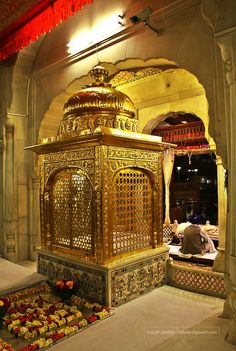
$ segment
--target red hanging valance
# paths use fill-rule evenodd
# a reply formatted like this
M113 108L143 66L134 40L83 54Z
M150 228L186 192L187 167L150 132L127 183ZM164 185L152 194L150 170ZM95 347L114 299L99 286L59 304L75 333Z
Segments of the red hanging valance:
M209 145L205 137L205 128L201 120L196 122L190 122L186 124L174 125L166 126L165 128L155 129L152 134L155 135L161 136L163 141L166 142L177 144L177 149L196 149L209 148Z
M50 31L63 20L64 20L73 15L85 5L93 2L93 0L41 0L32 6L28 11L0 33L0 62L14 53L27 46L32 41L37 40L40 35Z

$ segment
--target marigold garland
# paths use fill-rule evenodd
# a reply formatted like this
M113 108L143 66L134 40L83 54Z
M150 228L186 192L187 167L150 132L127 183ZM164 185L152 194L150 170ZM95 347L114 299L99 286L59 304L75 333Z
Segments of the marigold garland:
M0 339L0 350L7 351L15 351L13 347L7 342L2 339Z
M45 292L49 292L48 293L52 291L51 287L46 283L44 284L42 284L36 287L33 287L21 290L15 293L10 294L6 297L9 302L16 301L23 299L26 297L38 294Z
M101 320L113 314L110 308L102 306L97 303L91 303L84 299L77 296L73 296L71 301L74 306L70 306L65 304L57 297L48 292L47 294L48 286L40 289L46 291L36 296L28 297L18 301L17 301L15 293L10 297L12 301L7 311L7 315L5 317L5 326L18 337L28 340L42 335L42 336L26 346L20 349L19 351L28 351L41 350L51 346L57 342L61 341L66 337L80 331L99 320ZM91 310L92 313L81 320L77 320L83 316L76 306L81 306ZM1 348L1 340L0 342L0 350L15 351L13 347L8 344L6 348ZM23 291L17 294L18 297L26 296L26 291ZM34 288L31 292L36 292ZM55 328L59 328L56 330L52 330ZM64 325L68 323L70 325Z
M16 337L22 337L26 340L32 339L47 332L52 329L63 325L81 317L82 313L78 310L76 306L69 306L59 301L58 298L51 295L40 295L36 297L27 299L22 302L13 302L7 312L7 315L4 317L5 321L5 325Z

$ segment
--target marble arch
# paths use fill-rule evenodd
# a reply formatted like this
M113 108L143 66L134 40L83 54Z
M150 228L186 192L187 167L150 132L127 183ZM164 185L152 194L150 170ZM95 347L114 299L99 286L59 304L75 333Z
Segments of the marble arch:
M208 103L205 90L196 77L185 69L179 68L176 63L165 59L153 59L145 61L137 59L129 59L116 64L106 63L100 63L109 70L111 82L117 84L117 89L125 93L131 98L135 105L139 122L140 131L150 135L154 127L166 118L168 114L173 112L190 113L200 118L205 126L205 136L209 143L212 150L216 150L216 145L208 130L210 120ZM91 83L90 73L77 79L72 82L59 94L54 98L48 110L43 117L38 136L39 140L57 135L58 126L63 114L63 108L64 104L70 96L84 85ZM219 207L219 223L221 235L219 246L219 254L215 262L215 270L224 272L224 253L226 225L226 199L224 189L224 169L220 158L217 156L218 185L219 201L222 203ZM119 72L122 72L120 79ZM149 70L151 66L154 70Z
M208 110L208 104L204 88L193 74L181 68L178 68L176 63L165 59L152 59L145 61L137 59L129 59L125 61L121 61L116 64L106 63L102 63L109 71L110 79L119 74L120 71L126 72L129 71L144 71L151 67L156 68L156 73L151 72L150 74L142 73L138 74L132 81L125 78L121 80L117 89L127 94L132 100L136 106L138 119L139 119L140 131L148 134L151 132L153 123L157 124L161 120L162 116L170 112L175 112L180 111L194 114L201 118L205 126L206 136L213 149L215 144L208 132L209 119ZM39 139L55 136L57 132L57 127L62 117L64 104L70 96L84 85L91 83L90 73L75 80L53 99L48 110L43 117L39 131Z

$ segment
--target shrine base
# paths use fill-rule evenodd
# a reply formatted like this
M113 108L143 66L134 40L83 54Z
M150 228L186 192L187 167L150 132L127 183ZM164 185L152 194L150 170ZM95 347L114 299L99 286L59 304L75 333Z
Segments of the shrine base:
M166 280L166 263L169 256L167 247L165 245L148 251L115 261L105 266L89 263L66 257L60 254L44 250L38 251L38 272L42 274L47 275L49 282L53 283L59 279L71 279L79 282L79 295L93 302L95 301L101 304L113 307L118 306L134 299L148 292L165 284Z

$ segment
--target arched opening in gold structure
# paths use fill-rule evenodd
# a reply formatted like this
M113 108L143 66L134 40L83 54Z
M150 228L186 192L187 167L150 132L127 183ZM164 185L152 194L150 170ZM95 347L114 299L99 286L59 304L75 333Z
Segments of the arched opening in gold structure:
M126 168L118 171L113 178L112 187L112 226L113 224L112 252L113 256L120 255L132 251L152 247L153 237L152 239L153 227L153 190L152 181L149 175L141 169L133 168Z
M90 254L92 253L92 203L92 188L88 177L78 169L74 168L70 168L57 171L49 182L50 183L49 202L51 206L50 230L51 240L51 244L53 248L62 249L69 249Z

